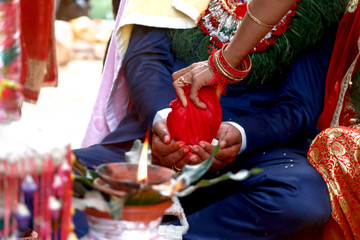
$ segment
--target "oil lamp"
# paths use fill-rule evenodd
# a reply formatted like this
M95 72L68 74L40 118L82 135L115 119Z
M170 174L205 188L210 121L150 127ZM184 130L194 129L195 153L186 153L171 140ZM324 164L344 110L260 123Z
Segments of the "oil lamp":
M146 138L141 151L138 163L123 162L102 164L97 167L95 171L99 177L94 180L93 186L99 190L111 196L118 207L115 214L100 212L92 208L88 208L84 211L87 215L89 226L89 234L88 238L96 240L101 239L111 239L118 240L137 239L141 240L158 239L158 229L163 217L165 210L169 208L172 203L169 197L163 196L157 191L153 190L152 186L162 184L169 182L177 174L171 169L164 167L148 164L148 138ZM133 157L137 157L136 153Z

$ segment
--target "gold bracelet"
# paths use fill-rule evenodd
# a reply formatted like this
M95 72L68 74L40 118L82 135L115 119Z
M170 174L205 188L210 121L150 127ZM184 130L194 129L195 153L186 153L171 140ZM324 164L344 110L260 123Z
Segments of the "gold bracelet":
M228 65L233 69L237 71L243 72L247 72L250 71L251 65L251 59L249 58L250 65L248 66L246 63L246 61L242 61L240 65L240 70L231 66L223 54L223 58L227 64ZM224 53L224 49L227 47L228 43L227 43L223 45L222 50ZM248 55L247 57L249 57Z
M250 9L250 5L251 1L250 0L247 4L247 12L249 16L253 21L261 26L269 28L272 28L276 26L277 24L272 25L264 23L257 18L251 13Z

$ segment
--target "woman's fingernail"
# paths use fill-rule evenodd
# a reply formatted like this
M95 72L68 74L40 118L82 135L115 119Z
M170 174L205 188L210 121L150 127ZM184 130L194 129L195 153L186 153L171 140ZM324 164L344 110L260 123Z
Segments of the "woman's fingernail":
M205 143L204 142L200 142L199 145L203 148L205 148Z
M186 153L190 150L186 148L183 148L182 152L183 150L183 153Z
M197 147L192 147L193 152L198 152L199 150L199 148Z

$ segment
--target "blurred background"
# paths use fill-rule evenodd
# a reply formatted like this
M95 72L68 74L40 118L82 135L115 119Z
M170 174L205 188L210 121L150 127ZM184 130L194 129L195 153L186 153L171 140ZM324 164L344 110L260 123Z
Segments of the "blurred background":
M52 132L54 137L64 139L70 143L73 149L80 147L83 139L97 94L101 79L101 75L106 48L109 39L112 33L114 26L114 18L113 5L118 4L117 0L61 0L56 2L56 18L55 25L56 51L58 66L58 87L42 87L38 102L35 104L25 102L22 109L22 120L29 122L34 126L41 128L42 131Z

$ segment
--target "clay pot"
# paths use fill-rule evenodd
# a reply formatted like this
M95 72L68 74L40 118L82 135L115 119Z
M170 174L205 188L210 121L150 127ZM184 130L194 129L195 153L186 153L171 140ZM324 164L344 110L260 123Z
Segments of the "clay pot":
M93 208L89 208L85 210L89 226L89 230L88 239L95 240L101 240L105 239L110 240L131 240L135 239L140 240L145 240L156 239L158 233L158 229L162 220L165 210L171 206L172 202L169 200L158 204L137 206L125 206L123 209L123 216L121 220L116 220L108 213L99 211Z

